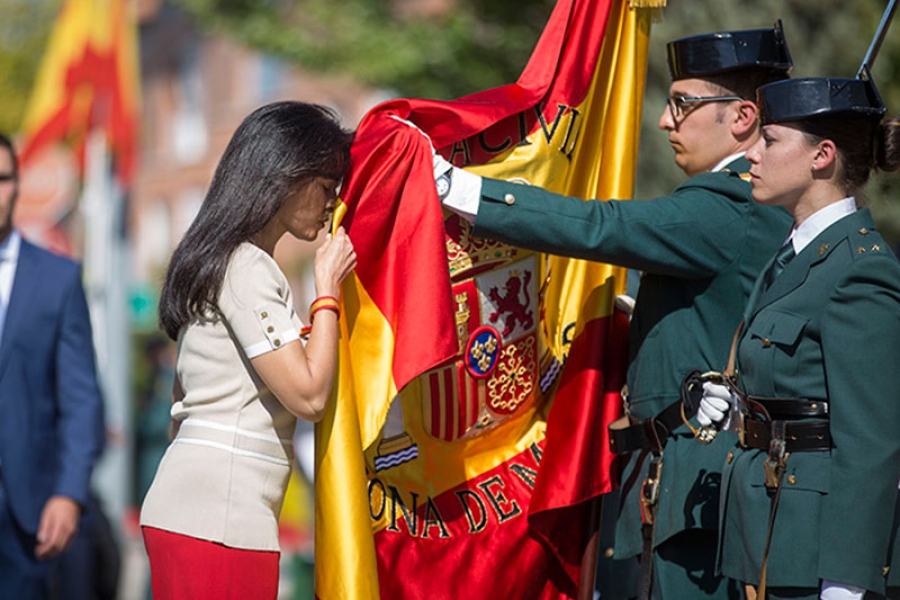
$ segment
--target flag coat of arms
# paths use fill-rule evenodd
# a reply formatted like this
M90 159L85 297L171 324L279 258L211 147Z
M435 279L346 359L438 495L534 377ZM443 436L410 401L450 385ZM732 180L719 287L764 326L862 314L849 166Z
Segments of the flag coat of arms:
M622 268L541 254L473 236L469 223L441 209L432 173L432 146L454 164L482 176L515 181L582 198L632 197L651 13L624 0L559 0L518 82L451 101L397 99L372 109L358 127L335 221L346 227L359 257L358 268L341 290L344 314L338 383L325 419L316 428L316 594L318 598L575 598L594 499L616 486L617 467L608 449L605 424L619 417L626 362L627 316L614 310L614 297L625 290Z

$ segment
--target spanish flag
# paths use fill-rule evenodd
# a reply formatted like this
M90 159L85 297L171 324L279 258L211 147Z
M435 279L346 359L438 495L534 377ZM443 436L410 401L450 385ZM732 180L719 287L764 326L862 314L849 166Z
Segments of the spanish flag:
M83 163L85 141L89 130L99 129L105 132L120 182L127 184L132 180L135 168L140 93L135 19L131 2L124 0L66 0L61 9L40 68L22 126L23 140L20 159L24 168L47 146L62 142L72 144Z
M416 598L571 598L576 596L592 501L617 485L617 468L608 450L605 425L619 416L625 369L627 317L614 310L614 297L625 289L621 268L540 254L471 236L468 223L442 210L435 190L429 141L397 118L415 122L448 160L479 175L512 180L583 198L632 197L650 21L649 9L632 7L627 0L559 0L519 81L449 102L403 99L390 101L373 109L359 126L336 220L346 227L360 259L354 276L344 282L340 373L332 404L316 433L316 596L322 599Z

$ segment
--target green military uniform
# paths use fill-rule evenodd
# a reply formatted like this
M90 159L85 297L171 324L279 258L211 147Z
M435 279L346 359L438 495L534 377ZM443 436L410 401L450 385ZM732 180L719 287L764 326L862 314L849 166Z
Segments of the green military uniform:
M767 588L790 587L810 588L808 597L817 598L821 578L883 594L893 532L900 471L900 378L896 373L900 335L900 265L874 227L868 209L846 216L823 231L792 260L766 291L761 277L748 305L738 351L740 383L748 395L770 398L802 398L827 401L827 417L802 417L805 422L827 419L831 442L829 449L791 452L787 459L767 567ZM726 576L758 584L772 494L764 484L767 451L737 446L729 455L722 485L721 568Z
M722 370L727 362L731 332L735 330L758 272L783 242L791 226L787 212L752 202L750 184L740 177L749 170L745 159L736 159L724 171L693 176L668 196L646 201L584 201L552 194L542 189L485 179L473 233L535 250L619 265L643 271L631 328L628 380L630 414L637 418L651 418L679 399L679 387L684 376L692 369ZM717 528L720 475L726 454L735 439L728 433L709 446L700 445L684 425L665 447L655 541L656 547L685 530ZM616 557L640 555L642 543L638 493L642 479L646 476L645 451L631 454L623 476L622 505L616 539ZM698 598L705 592L711 596L728 597L714 574L715 536L711 534L704 550L710 557L700 581L684 576L682 582L659 582L653 589L676 598Z

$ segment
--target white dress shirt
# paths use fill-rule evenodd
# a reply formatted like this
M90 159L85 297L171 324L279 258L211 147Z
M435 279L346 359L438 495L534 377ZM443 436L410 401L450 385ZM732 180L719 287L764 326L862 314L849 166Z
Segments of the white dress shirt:
M792 244L797 255L822 232L837 221L857 211L855 197L851 196L829 205L819 210L805 220L798 226L793 227L788 239Z
M2 340L2 334L5 322L6 312L9 302L16 269L21 241L21 237L17 231L13 230L11 234L0 245L0 340Z

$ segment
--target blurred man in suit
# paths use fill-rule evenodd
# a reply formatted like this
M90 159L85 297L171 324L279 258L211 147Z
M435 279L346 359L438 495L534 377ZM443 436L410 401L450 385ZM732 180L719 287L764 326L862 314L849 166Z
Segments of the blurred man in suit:
M91 327L79 266L70 260L54 255L24 240L12 225L12 215L18 191L18 166L11 140L0 134L0 597L24 600L47 598L52 561L68 547L78 529L82 512L87 503L92 469L102 451L104 438L102 401L96 377Z

